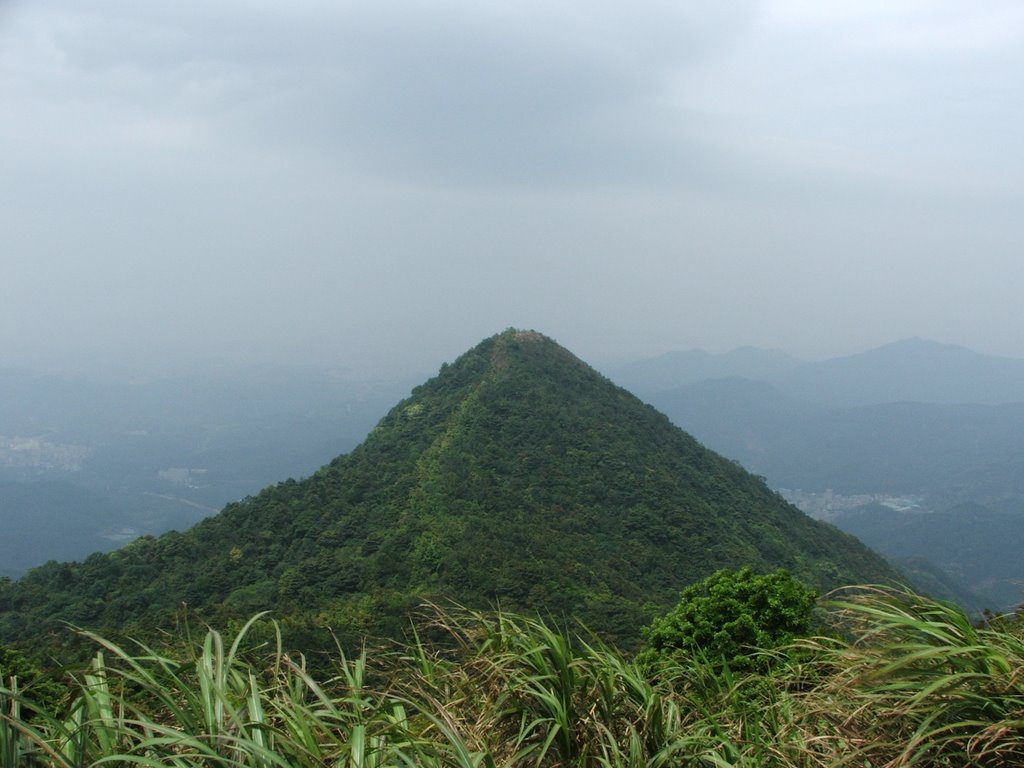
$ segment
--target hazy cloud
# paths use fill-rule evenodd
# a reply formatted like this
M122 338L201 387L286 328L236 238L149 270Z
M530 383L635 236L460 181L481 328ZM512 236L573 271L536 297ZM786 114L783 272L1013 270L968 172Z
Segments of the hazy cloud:
M695 345L721 349L746 344L781 347L799 354L842 352L914 334L1024 357L1016 329L1024 165L1021 152L1024 13L1015 2L685 2L601 3L343 2L42 2L0 5L0 228L5 234L0 299L0 339L10 362L51 366L205 358L345 359L357 366L428 367L508 324L538 327L590 357L615 358Z

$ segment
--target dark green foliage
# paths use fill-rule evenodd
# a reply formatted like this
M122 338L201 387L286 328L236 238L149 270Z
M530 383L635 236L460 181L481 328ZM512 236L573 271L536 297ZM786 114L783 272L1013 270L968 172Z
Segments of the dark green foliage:
M51 563L0 589L0 639L63 638L62 622L146 636L171 625L183 603L214 624L238 619L258 609L274 609L287 642L307 648L357 645L364 633L398 636L408 625L406 613L427 598L537 612L561 622L575 616L613 643L629 647L657 611L669 608L683 587L723 567L787 568L807 583L822 587L892 578L892 570L856 540L800 513L740 467L710 451L540 333L508 331L478 345L394 407L359 447L300 482L289 480L235 504L186 532L144 539L109 555L94 555L82 563Z
M698 655L717 665L726 665L730 670L743 672L766 668L771 657L758 651L777 649L812 631L812 613L817 596L783 569L764 575L756 575L748 566L735 572L724 569L682 591L679 604L666 615L655 620L646 633L646 646L640 657L648 662Z
M0 645L0 689L17 690L30 697L33 703L43 708L54 709L59 706L65 689L61 684L51 679L42 671L22 652L14 648ZM26 709L31 714L32 707Z

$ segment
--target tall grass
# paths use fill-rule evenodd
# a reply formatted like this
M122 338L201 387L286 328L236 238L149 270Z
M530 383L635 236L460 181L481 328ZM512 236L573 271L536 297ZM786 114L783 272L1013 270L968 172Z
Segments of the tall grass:
M872 588L862 589L850 599L834 602L835 618L849 640L843 643L816 643L827 672L818 686L802 703L833 729L837 739L852 747L851 754L873 766L1024 766L1024 631L1016 620L978 628L958 607L905 592Z
M419 766L465 768L592 766L599 768L725 767L822 768L829 766L1024 766L1024 644L1016 622L977 629L958 609L909 594L867 588L832 605L837 633L779 650L767 673L735 675L697 656L653 669L641 667L595 639L570 636L538 620L499 613L447 610L434 613L428 636L447 635L448 643L411 642L403 646L337 658L331 676L316 678L277 642L262 646L249 641L257 616L229 639L212 629L181 654L162 653L142 644L130 649L90 634L97 650L91 664L70 679L66 704L54 712L29 701L13 679L0 688L0 759L3 767L80 768L87 766L209 766L267 768Z

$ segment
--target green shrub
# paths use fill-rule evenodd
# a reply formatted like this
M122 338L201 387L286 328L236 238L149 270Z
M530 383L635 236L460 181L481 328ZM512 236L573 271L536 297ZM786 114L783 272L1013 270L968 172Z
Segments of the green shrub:
M645 633L646 641L639 660L649 664L696 656L705 658L715 666L726 666L734 672L760 671L770 663L771 656L760 652L778 648L811 631L813 624L812 613L817 596L783 569L764 575L756 575L748 566L738 571L721 570L683 591L679 603L665 616L655 620Z

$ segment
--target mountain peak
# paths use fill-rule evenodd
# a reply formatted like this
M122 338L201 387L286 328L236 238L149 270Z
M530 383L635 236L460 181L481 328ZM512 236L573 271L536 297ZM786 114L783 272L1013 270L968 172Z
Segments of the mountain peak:
M586 364L552 339L537 331L511 328L483 342L480 346L490 346L493 364L497 369L507 366L510 356L517 356L524 361L536 359L538 355L547 355L559 357L566 361L572 361L579 365L585 366Z
M501 338L508 338L511 340L521 342L535 342L556 344L553 340L536 331L530 330L520 330L513 328L509 328L505 333L500 335Z
M764 349L747 346L738 348L723 354L714 354L698 349L670 352L657 357L644 359L620 366L612 372L613 378L634 392L652 394L667 391L708 379L739 378L766 380L782 375L800 365L800 361L776 349Z
M962 346L937 341L917 336L913 336L891 342L861 353L862 356L880 356L888 354L905 354L909 352L923 354L953 356L962 356L981 357L982 355Z
M553 377L562 381L568 381L579 375L595 381L603 378L594 369L549 337L537 331L511 328L486 339L460 356L453 362L442 366L437 376L413 390L413 398L419 398L428 393L453 387L468 387L475 389L488 383L491 378L512 376L521 378L524 385L535 378L541 379Z
M94 628L160 626L183 601L213 616L234 616L274 608L286 633L307 637L329 626L347 642L359 643L360 633L397 634L406 626L405 612L424 599L451 599L472 607L494 605L578 619L613 642L631 645L650 618L650 606L667 609L685 586L723 567L787 568L818 588L891 577L888 566L855 540L805 516L736 464L706 449L655 411L540 332L510 329L479 343L395 405L360 446L303 481L287 481L229 507L187 532L139 542L110 556L93 556L84 564L52 564L0 589L0 641L45 631L63 618Z

